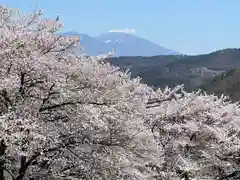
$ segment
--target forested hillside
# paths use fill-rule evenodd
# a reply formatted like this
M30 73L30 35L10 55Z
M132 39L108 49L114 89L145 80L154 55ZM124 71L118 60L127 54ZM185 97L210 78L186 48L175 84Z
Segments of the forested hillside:
M199 87L207 92L216 94L217 95L221 95L223 94L228 96L234 101L239 101L240 99L240 69L235 69L229 70L216 77L212 80L210 80L204 84Z
M240 67L240 49L227 49L219 51L208 54L192 56L186 56L182 55L174 56L165 56L143 57L124 57L112 58L108 60L113 64L119 66L123 69L130 69L133 77L139 76L142 77L142 82L146 83L149 85L157 87L164 87L167 85L172 88L178 84L184 84L186 89L191 90L201 85L207 81L212 79L216 76L225 71L235 68Z

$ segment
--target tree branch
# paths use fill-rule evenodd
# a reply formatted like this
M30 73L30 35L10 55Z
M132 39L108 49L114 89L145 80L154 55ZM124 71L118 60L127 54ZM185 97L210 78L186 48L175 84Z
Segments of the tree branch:
M20 75L20 86L19 93L22 95L24 95L24 87L25 77L25 73L21 72Z
M42 112L47 110L51 110L62 107L69 105L85 104L98 105L109 105L108 103L104 103L92 102L86 102L79 101L75 102L67 102L59 104L52 105L45 107L40 108L40 110L38 111Z

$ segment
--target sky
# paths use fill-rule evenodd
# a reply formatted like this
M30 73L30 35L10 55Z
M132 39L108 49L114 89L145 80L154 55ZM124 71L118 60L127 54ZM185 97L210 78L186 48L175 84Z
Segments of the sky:
M94 36L111 31L124 31L149 40L160 45L174 50L184 54L191 54L191 55L208 53L225 48L240 48L240 10L240 1L238 0L174 0L1 0L0 4L6 5L12 8L18 8L24 12L31 12L38 8L44 9L44 16L50 18L54 18L60 15L60 20L64 25L64 31L74 31L89 34L87 35Z

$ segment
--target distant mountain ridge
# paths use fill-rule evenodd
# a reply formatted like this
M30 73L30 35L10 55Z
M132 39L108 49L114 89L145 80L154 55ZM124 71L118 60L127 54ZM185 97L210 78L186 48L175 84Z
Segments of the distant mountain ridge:
M192 90L210 80L210 81L217 76L226 71L230 70L234 68L240 68L240 49L225 49L218 51L212 53L192 56L182 55L169 55L163 56L141 57L119 57L109 58L109 62L114 65L118 66L124 70L129 69L133 77L140 76L143 82L151 86L164 88L166 86L173 87L179 84L184 84L187 90Z
M63 35L69 36L80 36L80 43L84 50L80 50L80 46L74 48L74 52L78 54L83 52L87 54L87 55L94 56L101 54L107 53L114 50L114 56L118 57L123 56L145 56L168 55L177 55L181 54L175 51L156 44L150 41L136 36L128 33L112 32L102 34L96 37L92 37L86 34L74 32L75 31L71 31L67 32L61 34Z

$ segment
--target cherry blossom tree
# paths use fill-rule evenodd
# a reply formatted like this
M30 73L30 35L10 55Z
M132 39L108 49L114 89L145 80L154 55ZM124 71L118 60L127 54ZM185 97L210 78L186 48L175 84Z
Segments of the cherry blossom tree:
M188 93L183 90L183 86L178 86L174 89L167 88L163 91L160 89L156 92L152 100L147 103L151 114L155 114L155 117L150 119L147 123L148 123L155 138L163 151L162 152L161 165L159 166L152 165L151 167L155 167L158 179L179 179L218 180L226 180L232 178L240 178L240 153L240 109L238 103L231 103L226 96L218 97L214 95L208 95L200 90L196 92Z
M43 19L41 11L30 14L21 14L18 10L0 6L0 179L19 180L55 179L74 180L80 179L105 180L128 180L167 180L192 179L225 180L238 175L240 146L239 136L240 124L239 104L228 102L224 96L220 97L203 93L199 91L189 93L184 91L182 86L177 86L173 89L168 88L155 90L140 82L140 78L131 78L130 73L121 71L107 62L105 56L91 57L74 55L71 51L75 45L79 43L78 37L69 37L58 35L57 31L63 26L59 23L59 17L54 20Z
M145 85L139 83L139 79L130 79L130 74L121 71L97 57L75 56L69 51L78 41L78 37L62 37L55 32L62 26L58 22L59 17L55 20L41 19L42 11L25 15L16 10L1 6L0 11L0 129L1 140L0 145L0 179L8 178L16 180L31 179L125 179L131 176L140 179L147 179L152 173L143 165L147 162L157 163L158 149L151 133L144 124L144 120L148 116L146 112L145 103L151 90Z

